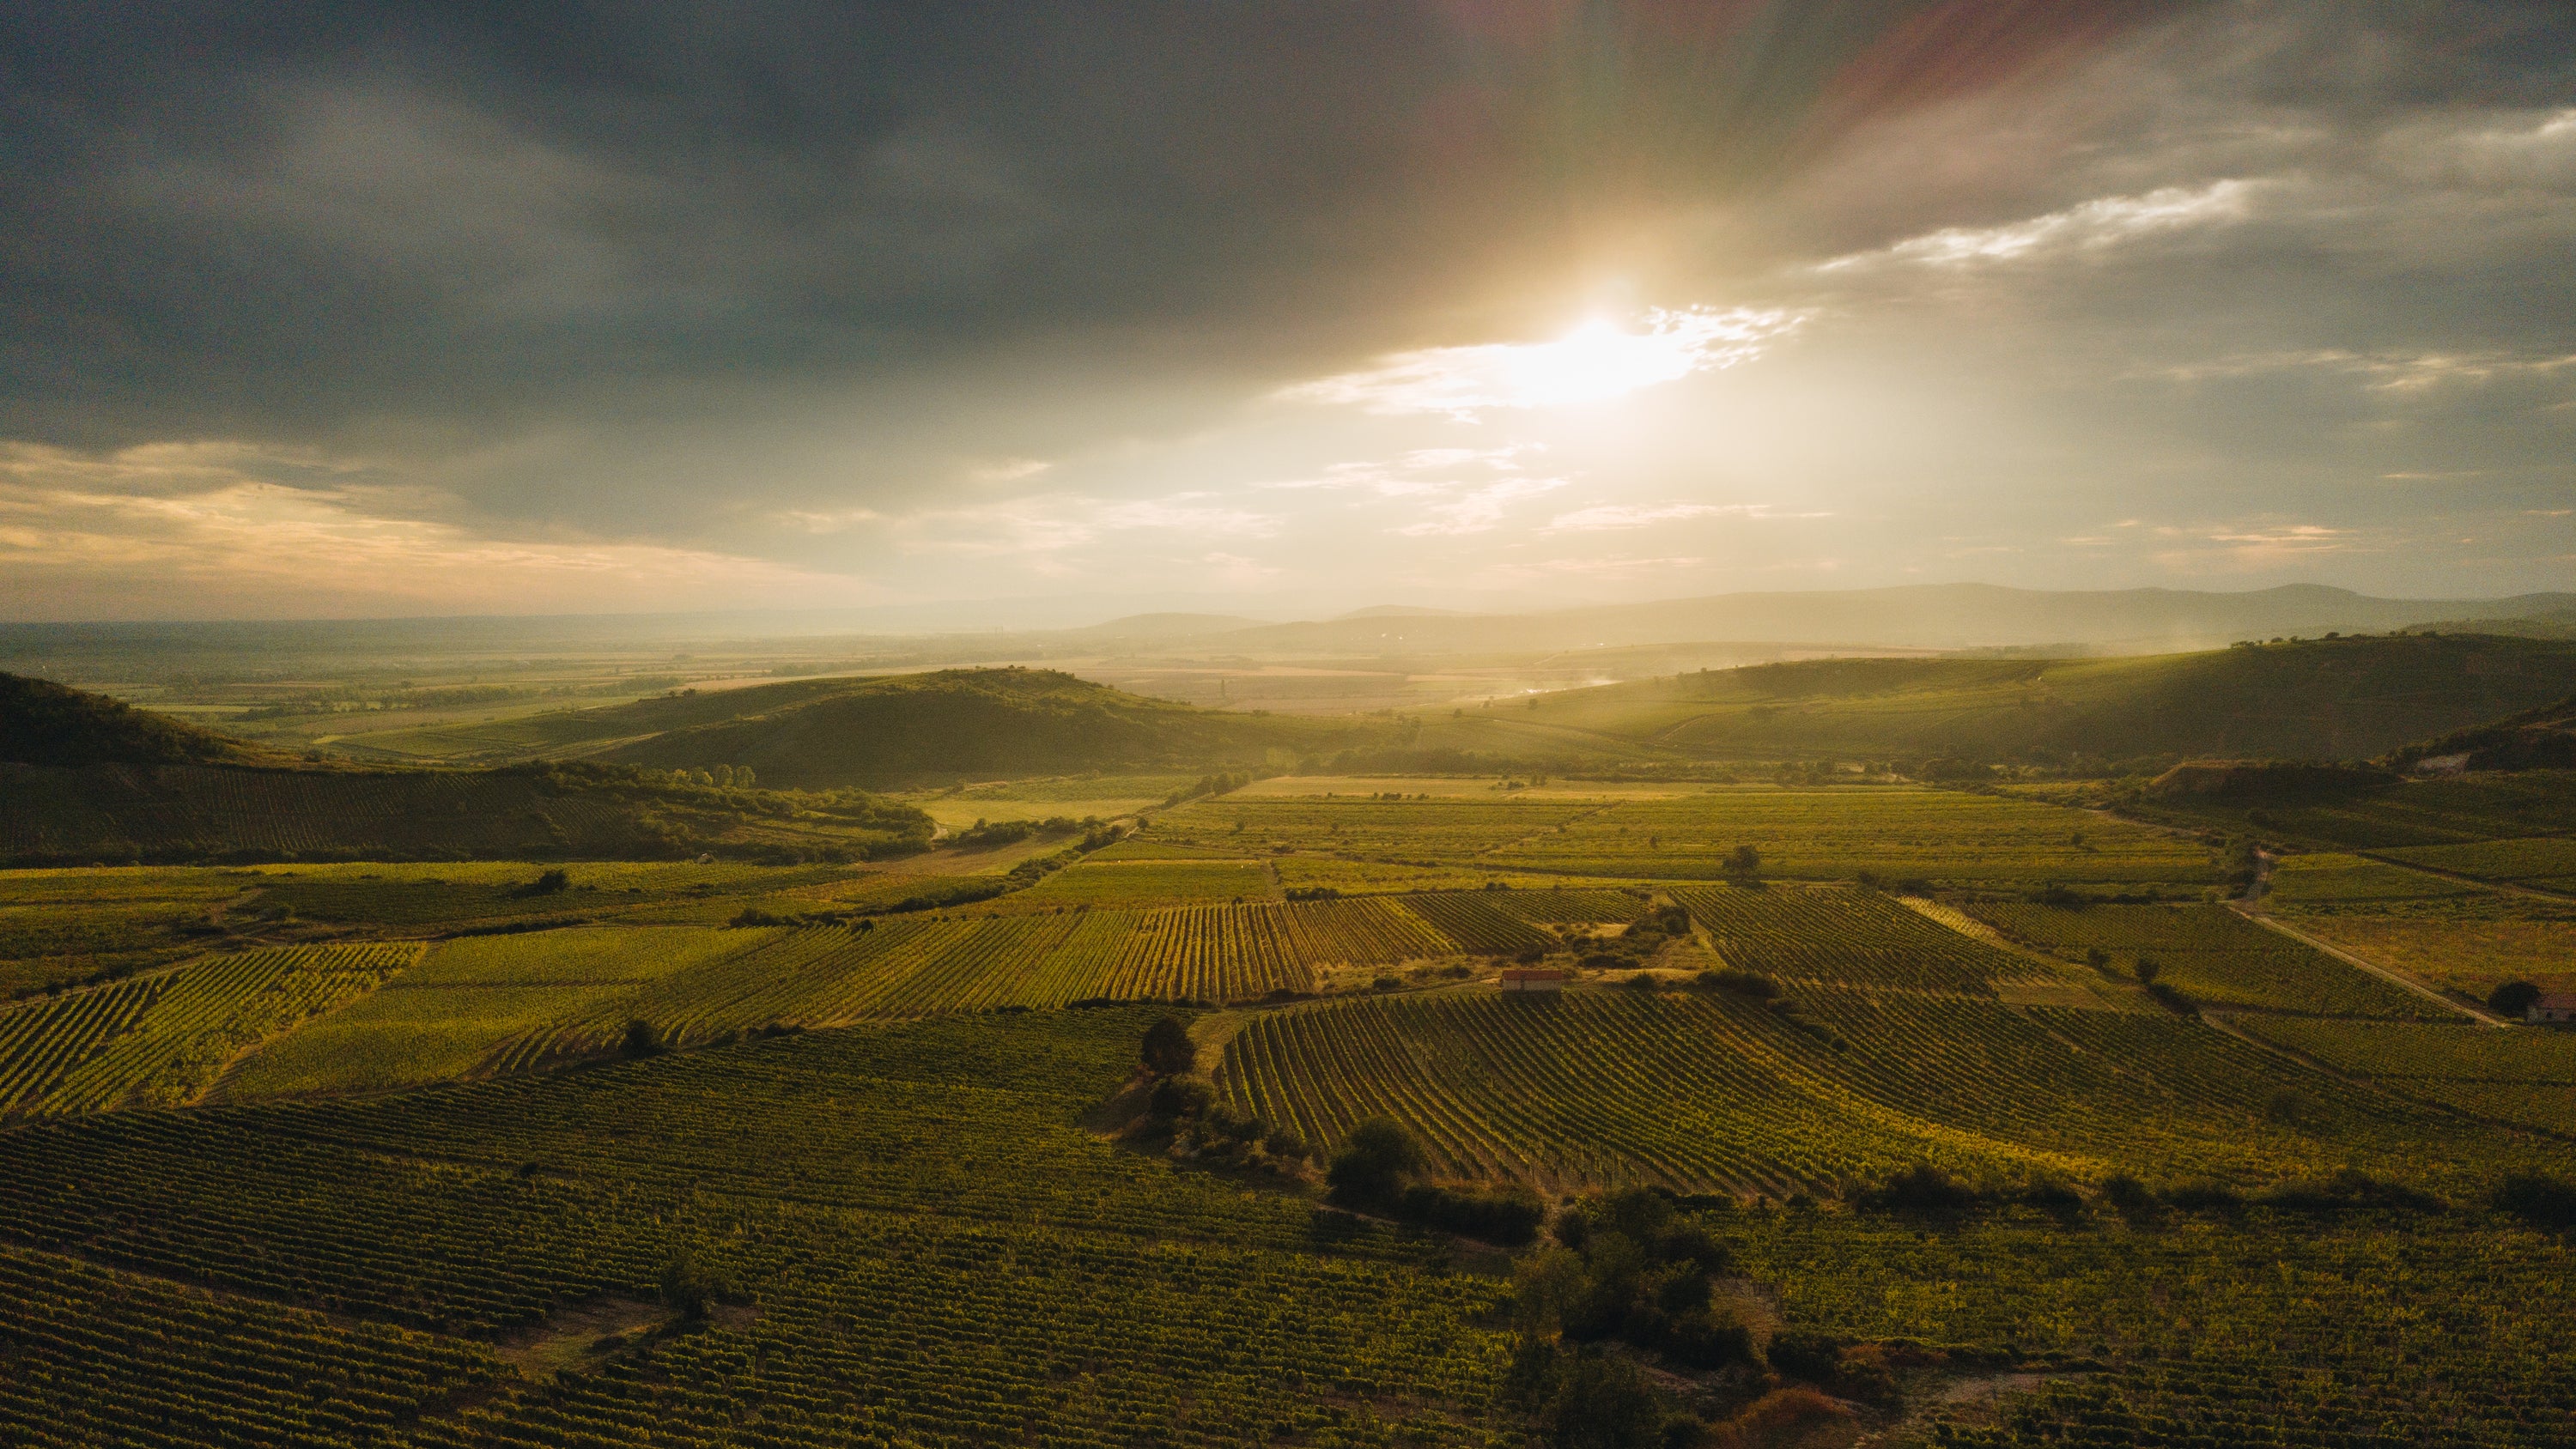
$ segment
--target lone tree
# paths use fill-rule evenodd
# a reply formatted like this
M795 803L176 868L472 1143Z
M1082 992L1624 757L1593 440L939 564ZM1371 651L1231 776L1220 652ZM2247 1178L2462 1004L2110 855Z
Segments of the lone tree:
M1761 872L1762 859L1759 850L1750 844L1740 844L1724 858L1722 868L1727 877L1747 880L1757 878Z
M1326 1174L1330 1200L1340 1206L1384 1208L1396 1202L1427 1166L1421 1148L1401 1125L1383 1116L1359 1122L1332 1160Z
M1168 1076L1188 1071L1196 1062L1196 1049L1189 1036L1186 1024L1177 1016L1167 1014L1156 1021L1145 1033L1142 1045L1142 1060L1148 1070L1158 1075Z
M2517 980L2498 985L2490 995L2487 1003L2491 1009L2502 1015L2513 1017L2522 1017L2542 993L2535 983Z

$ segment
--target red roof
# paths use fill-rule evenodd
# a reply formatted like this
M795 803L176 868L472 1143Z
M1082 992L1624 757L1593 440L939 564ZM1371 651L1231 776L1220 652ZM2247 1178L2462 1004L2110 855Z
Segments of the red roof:
M2566 992L2553 992L2540 995L2534 999L2533 1006L2542 1009L2561 1011L2576 1011L2576 993Z
M1506 981L1562 981L1568 978L1569 973L1561 970L1542 968L1516 968L1507 969L1500 973L1500 979Z

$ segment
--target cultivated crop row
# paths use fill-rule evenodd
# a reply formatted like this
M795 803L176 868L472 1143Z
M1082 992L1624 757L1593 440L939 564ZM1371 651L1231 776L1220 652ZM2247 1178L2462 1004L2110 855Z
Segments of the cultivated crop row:
M1787 887L1753 888L1721 886L1675 888L1674 897L1710 935L1727 965L1784 980L1811 980L1990 994L1993 982L2045 976L2047 967L1948 929L1884 895L1865 891Z
M2401 1162L2455 1128L2438 1114L2283 1063L2218 1031L2161 1014L2015 1009L1968 997L1803 987L1794 1014L1711 996L1659 997L1613 991L1535 998L1480 992L1358 1000L1264 1015L1228 1045L1219 1084L1240 1107L1329 1143L1373 1114L1412 1124L1452 1174L1526 1178L1548 1183L1646 1182L1770 1195L1858 1181L1922 1160L1988 1179L2155 1169L2256 1181L2345 1161Z
M411 942L281 948L209 958L145 980L117 983L0 1014L0 1114L32 1115L103 1110L123 1103L174 1104L194 1100L235 1056L258 1042L367 992L417 958L420 948Z
M2158 978L2204 1004L2261 1010L2406 1019L2453 1016L2448 1010L2218 905L2094 905L2077 908L2004 902L1972 904L1970 911L2010 937L2071 958L2099 951L2121 970L2135 971L2140 958L2153 962Z

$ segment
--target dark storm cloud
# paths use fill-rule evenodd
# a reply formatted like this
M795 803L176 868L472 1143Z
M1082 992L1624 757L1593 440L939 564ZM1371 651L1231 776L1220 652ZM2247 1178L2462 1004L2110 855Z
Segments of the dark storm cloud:
M0 40L9 307L0 424L21 435L94 442L183 431L308 432L365 417L490 421L611 394L639 382L825 381L971 356L1024 338L1133 329L1223 351L1258 329L1273 348L1329 350L1359 317L1419 306L1425 278L1481 253L1572 246L1596 207L1714 186L1767 169L1838 125L1998 78L2131 12L2103 5L1168 5L25 6Z
M2174 542L2123 564L2142 582L2204 542L2251 558L2377 548L2445 590L2472 587L2448 555L2389 543L2470 516L2545 516L2576 448L2576 13L2563 3L2081 0L1471 0L1296 5L45 5L0 18L0 596L46 600L76 577L102 598L196 544L251 557L268 537L370 537L380 559L466 558L500 597L521 544L557 576L968 594L1125 584L1142 565L1213 588L1599 580L1664 594L1812 579L1909 577L1961 514L2022 582L2099 582L2095 554L2046 555L2050 539L2162 507ZM1589 310L1635 320L1651 308L1747 309L1760 344L1684 361L1624 419L1629 453L1532 411L1387 420L1383 379L1523 361ZM2565 541L2534 544L2494 567L2544 574Z

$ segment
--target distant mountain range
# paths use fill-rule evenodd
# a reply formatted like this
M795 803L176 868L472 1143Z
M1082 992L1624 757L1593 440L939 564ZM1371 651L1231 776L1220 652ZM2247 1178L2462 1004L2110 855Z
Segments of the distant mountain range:
M1074 627L1029 627L1029 619L1074 614L1074 602L1005 610L1001 604L889 611L131 624L0 624L0 660L113 659L144 655L535 652L645 641L829 639L923 663L1072 657L1101 652L1167 651L1265 656L1531 653L1708 642L1793 644L1857 650L2010 648L2143 653L2214 647L2242 640L2425 627L2559 637L2576 632L2576 593L2543 593L2488 600L2383 598L2316 584L2239 592L2177 590L2047 591L1972 583L1869 589L1735 593L1657 602L1506 613L1454 612L1411 605L1382 605L1302 622L1274 622L1219 612L1147 612ZM1019 627L959 629L941 622L978 615L1022 619Z
M2317 585L2294 585L2243 593L2168 590L2038 591L1979 584L1948 584L1862 590L1753 593L1509 615L1368 609L1329 620L1214 629L1192 641L1247 654L1431 654L1547 651L1711 641L1755 641L1869 647L1946 649L2067 647L2122 652L2168 652L2280 637L2393 630L2439 622L2455 629L2473 629L2482 621L2544 621L2563 614L2576 620L2576 594L2538 594L2486 601L2387 599ZM1116 637L1126 620L1074 633ZM1172 630L1161 636L1169 643L1188 637Z

